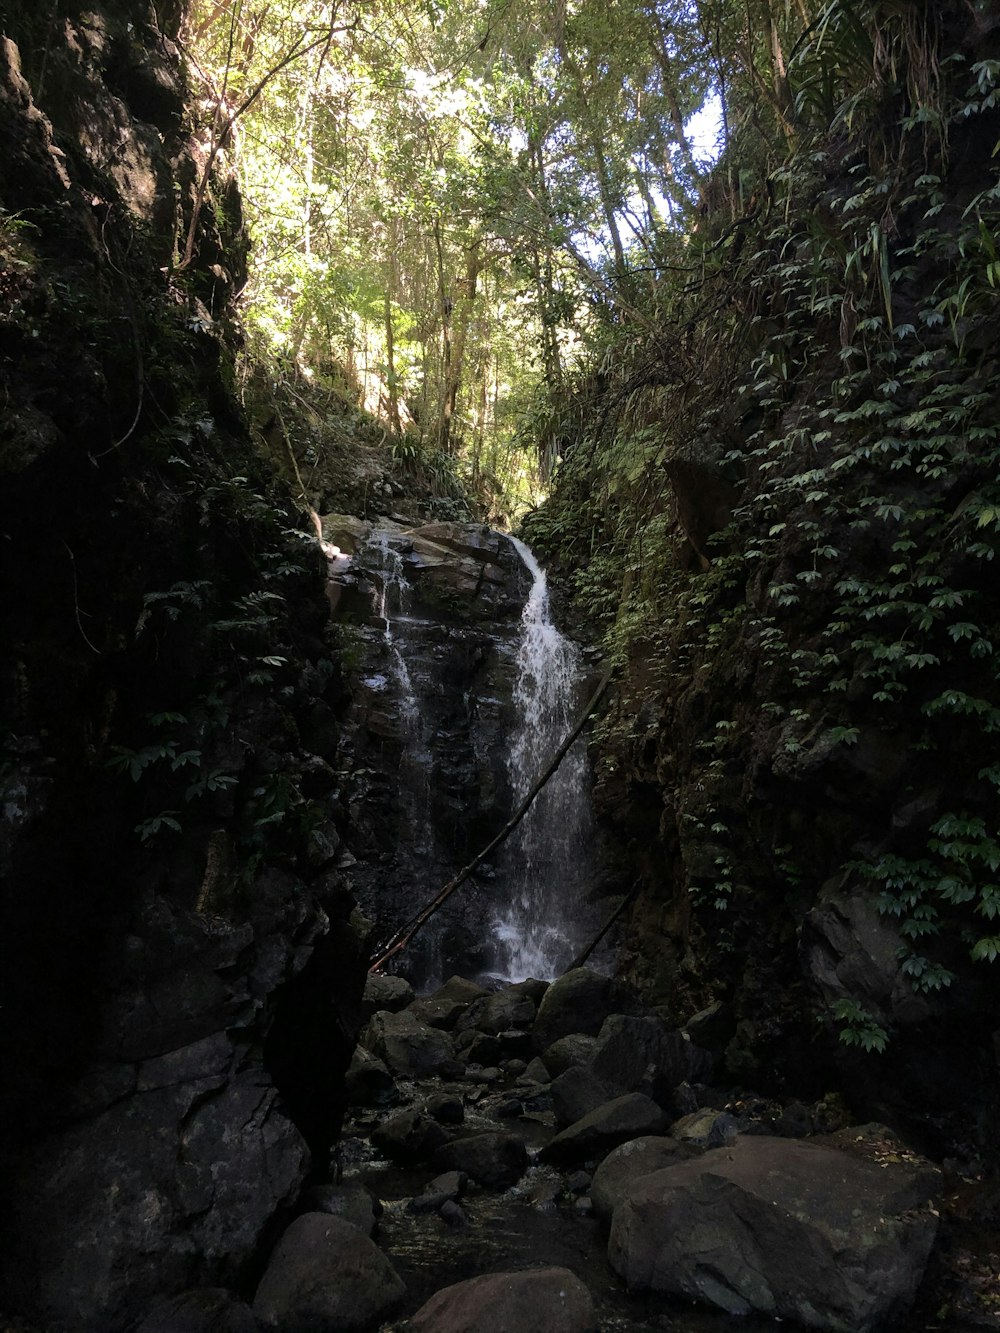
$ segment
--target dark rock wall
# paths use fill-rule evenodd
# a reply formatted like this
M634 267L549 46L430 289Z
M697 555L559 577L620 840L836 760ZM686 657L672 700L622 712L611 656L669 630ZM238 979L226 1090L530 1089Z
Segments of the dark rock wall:
M968 76L996 45L996 15L953 3L929 9L936 56L949 71L936 90L949 142L901 126L912 111L902 84L882 84L865 134L818 136L769 187L776 202L712 234L710 255L725 254L689 320L661 330L677 361L661 369L670 389L655 388L656 347L637 354L611 389L596 374L580 410L581 443L569 453L551 501L528 525L527 538L584 592L577 603L586 616L597 586L618 613L607 638L622 663L614 706L599 735L596 804L643 881L631 919L627 970L680 1023L713 998L731 1004L728 1074L744 1086L847 1092L859 1113L901 1124L938 1150L989 1149L997 1095L996 1024L999 965L969 957L975 941L992 934L996 850L997 598L998 307L980 248L995 231L997 109ZM610 427L629 398L663 450L636 486L610 494L604 477L629 444ZM835 1005L855 1001L889 1040L884 1055L842 1043ZM871 236L884 238L888 295L869 275L854 286L850 268ZM888 298L894 329L865 342L859 327L885 325ZM974 832L939 832L949 811Z
M133 0L88 5L7 4L0 53L0 706L0 868L3 878L3 1228L0 1309L58 1329L122 1329L153 1294L211 1281L240 1283L253 1273L277 1212L291 1204L309 1169L321 1171L339 1118L340 1075L351 1050L364 965L334 856L339 842L333 766L345 693L325 632L324 562L250 443L231 389L229 297L242 281L244 242L237 191L222 153L196 224L193 264L179 268L204 157L174 41L178 13Z

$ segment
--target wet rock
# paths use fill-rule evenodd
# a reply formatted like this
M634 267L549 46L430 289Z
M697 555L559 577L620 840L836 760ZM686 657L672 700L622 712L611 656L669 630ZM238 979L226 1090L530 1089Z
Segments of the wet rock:
M136 1327L135 1333L258 1333L261 1327L249 1307L226 1290L218 1288L206 1288L187 1292L158 1303Z
M534 1333L596 1333L598 1325L590 1293L578 1277L565 1268L551 1268L518 1273L502 1273L476 1277L439 1291L409 1321L413 1333Z
M502 1063L506 1064L506 1058L513 1058L518 1059L530 1057L532 1053L532 1038L530 1030L520 1029L506 1029L497 1034L501 1056L505 1057Z
M527 1065L523 1075L518 1081L522 1082L549 1083L552 1076L548 1068L541 1058L535 1056Z
M292 1204L302 1187L310 1158L302 1136L280 1111L275 1089L261 1086L260 1069L251 1069L221 1087L196 1083L156 1089L130 1097L92 1118L44 1141L34 1156L24 1155L18 1165L34 1186L6 1216L15 1242L5 1256L5 1279L20 1280L21 1273L45 1272L46 1283L18 1300L45 1301L45 1324L96 1332L123 1324L145 1309L155 1295L187 1286L193 1274L231 1272L252 1259L273 1213Z
M813 1118L809 1107L800 1102L792 1102L784 1107L774 1126L774 1133L779 1136L791 1138L802 1138L813 1134L814 1130Z
M571 1173L566 1180L566 1189L568 1193L579 1195L587 1192L591 1186L592 1177L589 1172L582 1170L578 1170Z
M463 1104L460 1098L456 1096L442 1093L433 1095L428 1098L425 1104L426 1113L436 1120L443 1124L457 1125L463 1123L465 1114Z
M332 513L321 516L322 540L338 547L344 554L353 555L368 538L371 532L371 524L353 515Z
M308 1211L327 1214L337 1217L351 1224L368 1236L373 1236L376 1224L376 1206L371 1194L363 1185L356 1183L315 1186L307 1191L304 1202Z
M443 1221L451 1228L455 1230L465 1230L468 1225L468 1217L459 1204L452 1199L442 1204L439 1214Z
M688 1020L683 1026L682 1031L686 1033L692 1042L704 1049L712 1051L722 1050L734 1034L735 1028L735 1020L731 1006L720 1001L715 1001Z
M496 1062L501 1057L501 1044L495 1036L486 1035L474 1029L469 1029L458 1034L455 1039L455 1054L472 1064L488 1066Z
M501 1064L502 1071L509 1076L517 1078L524 1074L528 1067L525 1060L518 1058L512 1058L503 1061Z
M537 1010L536 1003L519 983L480 998L468 1007L458 1022L458 1030L476 1029L480 1032L496 1036L509 1029L530 1028L534 1022Z
M608 1154L595 1170L591 1184L590 1193L595 1213L604 1221L610 1222L613 1210L624 1197L634 1181L682 1161L690 1159L694 1153L693 1149L668 1136L643 1136L625 1142Z
M413 1077L419 1077L447 1071L454 1061L454 1052L450 1036L421 1022L409 1012L393 1013L381 1011L373 1015L361 1038L361 1044L385 1063L393 1073Z
M527 1195L527 1201L535 1211L547 1214L552 1214L556 1212L558 1200L563 1191L561 1184L558 1179L542 1179L537 1182Z
M487 994L485 988L463 976L454 975L430 996L436 1000L447 999L462 1003L467 1006Z
M672 1138L697 1148L712 1149L721 1147L735 1138L739 1131L738 1123L733 1116L706 1108L684 1116L670 1126L669 1133Z
M464 1173L456 1171L450 1171L434 1178L421 1193L410 1200L406 1211L417 1214L439 1212L445 1204L456 1201L464 1194L468 1181Z
M345 1076L346 1093L349 1105L365 1107L378 1107L391 1105L399 1098L396 1084L385 1063L361 1047L357 1047Z
M523 1114L524 1106L522 1102L516 1098L506 1098L497 1104L494 1114L499 1119L510 1119L515 1118Z
M348 1222L324 1214L313 1213L300 1216L285 1232L270 1259L253 1301L253 1310L263 1327L287 1333L354 1333L385 1317L398 1305L405 1293L405 1286L378 1247Z
M825 1146L754 1136L634 1181L614 1212L608 1251L611 1264L633 1292L663 1291L708 1303L736 1316L756 1311L834 1333L867 1333L902 1315L914 1299L935 1235L938 1220L928 1204L927 1172L905 1163L877 1164Z
M439 1212L446 1203L456 1201L464 1195L469 1180L463 1171L449 1171L434 1178L420 1195L411 1200L409 1210L413 1212Z
M428 1158L448 1140L447 1132L433 1119L414 1109L409 1109L393 1117L376 1128L371 1135L371 1142L376 1149L392 1160L403 1164L414 1163Z
M613 1098L614 1092L589 1067L575 1066L567 1070L551 1083L552 1103L557 1125L563 1128L576 1122Z
M535 1049L541 1053L562 1037L576 1033L596 1036L607 1017L619 1007L621 988L608 979L584 967L570 971L549 986L540 1003L534 1029Z
M933 1010L929 996L917 993L902 970L903 951L898 931L891 919L880 914L866 885L853 892L827 888L820 904L808 913L803 924L800 952L806 979L829 1010L844 997L861 1002L880 1022L908 1026L925 1021Z
M594 1036L581 1033L573 1033L559 1039L543 1052L541 1059L550 1077L554 1079L573 1066L588 1065L593 1055L598 1041Z
M409 1007L414 1016L431 1026L452 1030L473 1002L483 998L486 993L483 988L456 975L431 995L418 999Z
M362 1005L362 1018L367 1019L378 1011L399 1012L412 1004L415 998L412 986L404 978L392 975L369 974L365 982Z
M662 1109L651 1099L642 1094L632 1093L609 1101L556 1135L542 1152L543 1160L555 1162L574 1162L603 1156L624 1142L645 1135L655 1135L665 1127Z
M462 1171L479 1184L490 1188L505 1189L516 1183L527 1168L528 1161L526 1149L521 1139L510 1133L487 1132L454 1141L440 1148L435 1155L435 1160L446 1168Z
M588 1067L609 1088L618 1091L641 1091L665 1107L671 1105L673 1090L682 1082L709 1072L713 1063L711 1056L695 1047L681 1032L668 1030L658 1018L613 1015L606 1020L597 1039Z

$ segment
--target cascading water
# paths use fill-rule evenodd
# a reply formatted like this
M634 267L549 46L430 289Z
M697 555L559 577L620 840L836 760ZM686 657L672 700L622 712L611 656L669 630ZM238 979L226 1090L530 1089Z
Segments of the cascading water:
M565 968L580 949L586 914L582 904L583 854L590 841L591 819L586 751L583 741L576 742L509 839L498 877L505 900L496 915L495 929L498 946L498 973L511 980L553 977ZM528 546L512 536L511 540L534 581L523 611L517 656L514 700L517 716L507 762L515 809L522 802L564 740L575 720L584 671L579 649L559 632L551 618L546 576Z

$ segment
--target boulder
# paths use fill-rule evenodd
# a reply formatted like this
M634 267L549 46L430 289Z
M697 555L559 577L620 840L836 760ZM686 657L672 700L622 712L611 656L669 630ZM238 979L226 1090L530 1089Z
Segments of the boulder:
M429 1025L447 1030L453 1029L471 1004L487 995L483 988L456 975L431 995L417 999L408 1010L421 1021Z
M891 919L879 913L867 883L853 891L840 889L838 880L835 887L825 886L818 906L809 911L802 926L800 951L806 980L829 1009L844 998L860 1001L879 1021L905 1027L926 1021L934 1009L930 997L915 990L901 967L905 953L897 927Z
M451 1142L438 1150L434 1159L444 1168L463 1172L480 1185L497 1189L505 1189L516 1183L527 1168L528 1163L527 1152L521 1139L511 1133L487 1132Z
M534 1083L545 1084L549 1083L552 1077L547 1067L540 1057L536 1056L528 1063L522 1076L518 1078L518 1083Z
M330 513L320 517L322 541L335 546L345 555L353 555L367 540L371 532L371 524L353 515Z
M361 1047L355 1050L345 1077L345 1088L349 1104L354 1106L379 1107L393 1104L399 1098L396 1084L385 1063Z
M612 1099L616 1090L608 1088L589 1067L575 1066L568 1069L552 1082L550 1091L557 1125L563 1129L581 1119Z
M534 1028L535 1049L540 1053L559 1039L572 1033L597 1034L606 1019L618 1006L620 988L609 979L586 968L578 968L568 972L549 986L541 1000Z
M735 1028L735 1020L731 1006L721 1001L715 1001L691 1017L683 1026L682 1030L697 1046L710 1051L722 1050L734 1034Z
M365 1020L379 1011L399 1012L411 1004L415 998L412 986L402 977L369 973L365 982L362 1004L362 1016Z
M354 1333L384 1318L399 1304L406 1288L385 1256L371 1240L346 1221L321 1213L308 1213L295 1220L282 1237L270 1259L253 1300L253 1312L264 1327L288 1333Z
M440 1290L416 1312L408 1325L414 1333L514 1333L596 1333L598 1325L592 1299L586 1286L567 1268L549 1268L531 1271L491 1274L470 1279Z
M542 1152L543 1159L556 1163L567 1163L602 1157L620 1144L641 1136L658 1134L664 1127L664 1114L657 1104L643 1094L631 1093L609 1101L556 1135Z
M737 1136L739 1129L736 1119L727 1113L708 1108L696 1111L680 1118L670 1126L669 1133L672 1138L696 1148L711 1149L722 1147Z
M249 1307L226 1290L218 1288L205 1288L186 1292L158 1303L135 1328L135 1333L258 1333L261 1327Z
M457 1201L463 1194L468 1180L463 1172L451 1171L443 1174L431 1181L423 1192L410 1201L408 1211L415 1213L438 1212L445 1203Z
M455 1052L457 1056L471 1064L487 1066L497 1061L501 1056L501 1044L497 1037L483 1033L472 1028L458 1033L455 1039Z
M437 1121L412 1108L399 1113L374 1129L371 1135L371 1143L380 1152L392 1160L404 1164L417 1162L429 1157L448 1140L448 1134Z
M374 1233L376 1222L376 1204L368 1190L358 1182L338 1185L331 1184L314 1186L306 1194L305 1201L308 1211L328 1214L339 1218L351 1224L368 1236ZM381 1212L381 1203L377 1207Z
M446 1071L454 1062L454 1052L450 1035L421 1022L409 1011L397 1013L382 1011L373 1015L361 1038L361 1043L368 1051L384 1061L393 1073L410 1077L419 1077Z
M619 1092L641 1091L664 1106L671 1105L673 1090L686 1080L711 1071L712 1057L698 1049L679 1031L667 1029L656 1017L633 1017L617 1014L609 1017L602 1026L589 1063L595 1075L609 1088Z
M622 1200L634 1181L682 1161L688 1160L694 1153L693 1149L668 1136L643 1136L625 1142L608 1154L594 1172L589 1191L595 1214L609 1223L614 1209Z
M554 1079L573 1066L587 1065L593 1056L597 1040L594 1036L581 1033L573 1033L557 1040L543 1052L541 1059L549 1077Z
M878 1163L827 1146L763 1136L737 1139L730 1145L633 1181L614 1212L608 1251L610 1264L634 1293L664 1292L705 1302L735 1316L757 1312L835 1333L867 1333L901 1316L913 1300L935 1237L938 1218L928 1203L929 1179L927 1169L899 1161Z
M442 1124L461 1124L464 1120L465 1113L463 1103L459 1097L448 1094L440 1093L428 1097L424 1108L427 1114Z
M469 1006L456 1025L459 1031L473 1029L494 1036L511 1029L517 1030L530 1028L535 1020L537 1009L536 1002L524 988L522 982L481 997Z

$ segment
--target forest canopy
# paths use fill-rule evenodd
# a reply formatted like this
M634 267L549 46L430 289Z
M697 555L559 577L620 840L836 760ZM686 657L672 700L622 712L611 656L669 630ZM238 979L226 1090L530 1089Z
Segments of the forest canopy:
M571 436L563 409L581 366L595 367L634 337L656 340L724 226L752 221L788 160L807 154L818 134L857 132L877 105L902 88L930 119L941 74L933 60L935 7L895 0L558 0L332 0L194 0L182 42L200 92L208 151L235 157L252 236L251 277L242 302L254 350L380 418L401 461L437 459L494 515L514 514L542 493Z
M243 305L257 351L328 385L382 419L401 455L433 450L449 457L473 491L507 512L528 500L547 479L565 443L559 417L567 385L584 359L599 357L609 328L647 330L656 322L665 282L687 259L692 230L711 204L745 209L761 173L743 150L741 168L715 172L713 202L705 198L706 171L738 136L762 162L780 160L794 140L791 67L843 20L805 0L586 0L552 5L541 0L399 0L386 4L280 0L197 0L188 15L184 46L201 91L209 150L236 156L252 234L252 270ZM803 101L795 116L801 128L816 112ZM710 132L693 139L692 116Z

